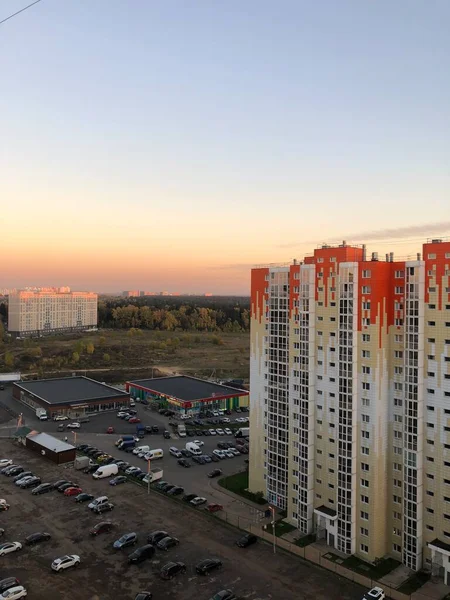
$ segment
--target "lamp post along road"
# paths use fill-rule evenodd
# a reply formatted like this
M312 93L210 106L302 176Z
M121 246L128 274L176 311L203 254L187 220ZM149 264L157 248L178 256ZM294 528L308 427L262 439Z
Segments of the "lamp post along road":
M148 479L147 486L147 493L149 496L150 488L150 471L151 461L149 460L147 461L148 465L147 478Z

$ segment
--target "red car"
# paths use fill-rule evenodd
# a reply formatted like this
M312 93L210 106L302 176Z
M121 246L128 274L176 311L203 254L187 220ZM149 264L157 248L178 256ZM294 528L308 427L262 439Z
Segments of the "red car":
M67 496L74 496L78 495L82 493L82 489L78 487L69 487L64 491L64 495Z
M207 510L212 513L217 512L223 510L223 506L219 504L213 503L214 504L209 504L206 509Z
M133 417L129 419L128 422L134 424L139 423L141 422L139 418L135 417Z
M113 434L114 433L114 429L111 425L110 427L108 427L106 432L109 434Z

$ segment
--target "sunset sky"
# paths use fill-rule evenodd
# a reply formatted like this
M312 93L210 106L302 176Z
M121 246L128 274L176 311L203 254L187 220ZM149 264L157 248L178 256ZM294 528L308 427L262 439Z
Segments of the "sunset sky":
M298 259L324 241L368 242L369 251L394 251L398 257L416 253L427 236L450 234L450 77L449 0L308 1L300 0L190 0L45 0L0 26L0 225L0 287L69 285L74 289L113 291L131 289L248 294L250 265ZM0 20L30 3L26 0L1 0Z

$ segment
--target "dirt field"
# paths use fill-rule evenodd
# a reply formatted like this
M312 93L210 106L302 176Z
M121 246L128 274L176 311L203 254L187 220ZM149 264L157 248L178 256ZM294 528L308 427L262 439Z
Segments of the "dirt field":
M95 481L89 476L59 467L34 454L7 441L0 441L0 457L9 457L41 476L43 482L70 477L86 491L98 495L107 494L116 508L105 516L96 516L84 505L80 505L56 491L40 496L31 496L31 490L19 490L10 479L0 474L0 496L10 502L11 510L0 514L0 526L5 528L4 541L22 541L29 533L46 530L53 538L35 547L23 549L0 558L1 577L17 576L27 588L29 599L100 600L133 599L138 591L151 589L154 598L172 598L178 600L208 599L221 589L232 589L239 598L297 600L360 599L364 593L360 587L282 552L273 555L271 546L261 542L247 549L238 549L234 544L240 533L190 508L153 493L148 497L146 491L129 483L113 488L105 481ZM180 539L180 546L165 553L158 550L153 560L143 562L138 566L128 566L126 557L130 550L114 552L111 545L122 533L137 531L141 542L145 543L146 533L162 528ZM75 553L81 556L82 563L79 568L56 574L49 569L52 560L67 553ZM219 557L223 562L223 569L212 576L200 577L195 574L194 565L204 557ZM171 560L186 562L188 573L163 582L158 574L162 565ZM115 525L115 531L92 539L87 532L94 523L111 518Z
M19 370L25 375L34 374L42 378L59 375L69 375L73 372L86 373L108 382L117 382L151 376L152 370L168 373L182 373L198 377L233 378L243 378L248 382L249 374L249 333L193 333L143 330L137 335L130 335L127 330L101 330L84 335L58 336L30 341L16 340L4 347L14 358L14 366L8 368L4 365L0 354L0 365L4 371L15 369ZM88 354L87 347L91 343L94 351Z

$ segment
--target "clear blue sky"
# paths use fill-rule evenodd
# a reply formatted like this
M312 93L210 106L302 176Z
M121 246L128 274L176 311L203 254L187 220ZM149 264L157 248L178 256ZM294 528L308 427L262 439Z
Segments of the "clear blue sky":
M442 223L443 234L449 230L450 82L450 4L449 0L343 1L191 0L45 0L0 27L0 171L3 228L0 249L9 258L0 286L35 284L114 290L135 288L180 291L248 292L248 267L253 263L284 261L312 250L316 242L344 237L357 242L366 231L414 227L426 237L428 224ZM30 2L26 0L1 0L0 20ZM418 243L400 248L399 253L421 250Z

